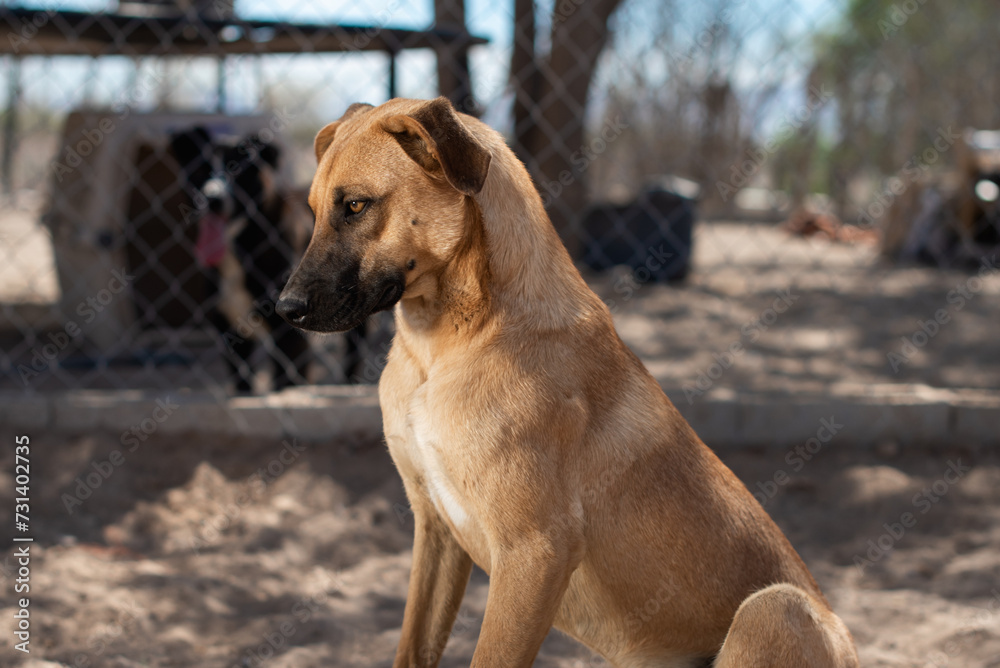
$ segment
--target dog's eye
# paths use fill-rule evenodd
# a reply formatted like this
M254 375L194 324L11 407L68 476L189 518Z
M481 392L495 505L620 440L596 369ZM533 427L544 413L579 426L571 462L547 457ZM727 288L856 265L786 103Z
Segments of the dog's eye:
M347 207L348 211L352 214L360 214L366 207L368 202L360 200L353 200L347 202Z

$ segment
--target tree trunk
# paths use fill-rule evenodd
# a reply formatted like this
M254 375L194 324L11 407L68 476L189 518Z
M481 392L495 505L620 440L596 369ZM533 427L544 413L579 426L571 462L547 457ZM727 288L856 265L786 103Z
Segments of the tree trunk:
M439 94L448 97L458 111L479 116L480 110L473 96L468 61L468 42L462 40L443 40L436 48L438 84ZM434 0L435 24L436 29L453 31L461 35L466 34L465 11L464 0Z
M514 26L510 74L510 83L514 93L513 119L514 123L512 142L514 151L528 167L532 174L537 173L530 148L527 143L533 127L532 110L536 104L539 75L535 54L535 41L536 33L534 0L515 0Z
M572 255L577 256L580 246L575 225L587 204L586 173L593 155L585 150L585 113L590 84L607 36L607 21L621 0L593 0L579 4L572 0L556 1L553 11L550 54L543 58L534 53L534 8L532 0L515 0L515 34L511 73L515 94L515 149L528 165L547 204L549 215Z

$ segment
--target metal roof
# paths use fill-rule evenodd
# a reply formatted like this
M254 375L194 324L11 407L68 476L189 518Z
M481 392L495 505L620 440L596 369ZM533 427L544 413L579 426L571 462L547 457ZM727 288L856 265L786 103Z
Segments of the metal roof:
M14 7L0 7L0 28L7 26L7 38L0 38L0 54L23 56L41 55L142 56L261 54L378 51L393 53L406 49L485 44L488 40L461 31L437 29L418 31L376 25L371 26L312 24L233 19L218 20L188 14L143 16L108 13L94 13Z

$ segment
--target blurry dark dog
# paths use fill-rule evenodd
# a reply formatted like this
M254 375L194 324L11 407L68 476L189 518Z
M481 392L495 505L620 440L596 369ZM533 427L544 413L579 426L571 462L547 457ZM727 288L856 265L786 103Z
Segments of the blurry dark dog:
M208 318L220 333L225 344L227 362L239 393L252 390L253 371L249 361L258 341L264 345L274 362L273 384L275 390L306 381L310 353L307 339L275 313L274 304L291 271L295 258L296 239L287 209L287 195L278 185L277 173L279 148L251 134L232 146L215 139L204 127L195 127L171 136L170 148L180 167L184 186L195 207L188 219L197 220L199 236L194 253L209 277Z

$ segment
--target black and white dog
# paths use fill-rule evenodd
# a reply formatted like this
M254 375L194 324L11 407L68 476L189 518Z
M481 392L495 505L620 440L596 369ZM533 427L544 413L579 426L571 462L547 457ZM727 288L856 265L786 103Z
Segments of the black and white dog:
M258 342L263 343L274 363L273 385L275 390L306 381L310 356L309 343L302 333L289 325L275 313L274 304L294 265L296 240L287 219L287 195L278 185L277 173L279 149L255 135L248 135L233 145L215 139L201 126L171 135L170 148L181 169L182 182L194 205L190 223L197 220L198 232L195 255L208 276L207 318L220 333L225 344L227 362L238 392L250 392L253 375L250 358Z

